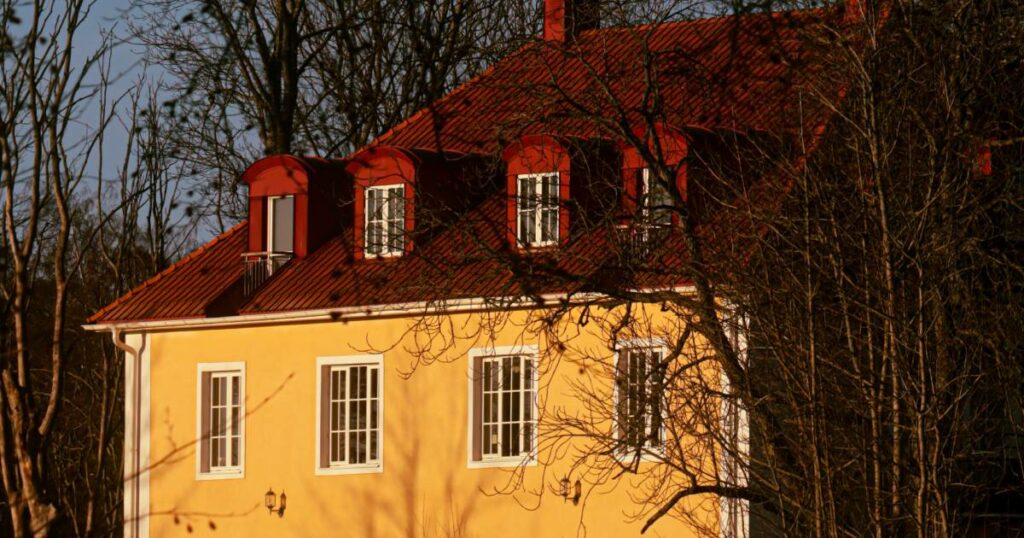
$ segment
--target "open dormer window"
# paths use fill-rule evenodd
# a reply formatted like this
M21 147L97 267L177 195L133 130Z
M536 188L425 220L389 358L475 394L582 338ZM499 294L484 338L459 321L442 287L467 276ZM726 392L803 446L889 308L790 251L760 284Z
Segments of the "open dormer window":
M651 227L661 227L671 225L672 217L672 198L665 185L654 177L649 168L644 168L639 171L639 183L638 181L640 215L643 225Z
M406 202L404 185L387 185L381 186L367 187L365 191L365 249L366 255L379 256L390 256L399 255L403 252L405 244L405 206Z
M521 246L544 246L556 244L559 239L559 172L538 174L526 174L517 176L517 239Z
M267 207L267 251L273 253L290 253L294 252L295 196L273 196L268 198Z

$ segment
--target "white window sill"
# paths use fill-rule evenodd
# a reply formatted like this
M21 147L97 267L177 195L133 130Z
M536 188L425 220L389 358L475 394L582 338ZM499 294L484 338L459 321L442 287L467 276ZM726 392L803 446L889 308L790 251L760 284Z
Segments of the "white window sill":
M664 447L654 448L649 448L645 447L640 455L639 460L640 463L653 463L662 462L665 457L665 451ZM631 464L636 456L635 450L627 452L617 451L614 455L615 460L623 464Z
M398 258L402 256L406 252L403 250L399 251L376 253L364 252L364 259L372 260L373 259L385 259Z
M545 242L539 243L527 243L519 242L519 248L526 251L545 250L556 248L560 245L557 239L552 241Z
M196 480L204 481L211 480L219 480L240 479L244 479L244 471L241 469L233 469L229 470L217 470L201 472L196 475Z
M314 473L318 476L358 475L359 474L375 474L383 472L383 464L374 464L372 465L353 465L329 467L317 467Z
M470 460L466 466L470 469L499 468L534 467L537 465L537 459L534 457L515 456L517 457L499 458L476 460Z

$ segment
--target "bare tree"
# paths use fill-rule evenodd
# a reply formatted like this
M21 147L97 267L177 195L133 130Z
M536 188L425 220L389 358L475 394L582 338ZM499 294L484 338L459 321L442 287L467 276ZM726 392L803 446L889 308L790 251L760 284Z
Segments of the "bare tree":
M185 197L161 154L162 123L150 94L113 94L112 36L102 36L100 47L84 55L78 51L90 16L91 1L70 2L62 6L39 2L0 2L0 177L3 187L3 253L0 259L0 291L3 297L2 376L0 462L6 511L0 521L12 536L78 535L87 537L119 532L121 479L119 446L121 369L112 345L85 334L77 327L96 309L168 264L192 230L192 220L178 205ZM113 181L104 162L105 137L115 126L128 135L120 168Z
M502 282L509 296L528 295L541 310L528 324L499 312L524 307L520 300L492 305L498 312L468 330L431 315L416 324L419 365L445 359L460 340L485 339L516 322L525 338L544 337L551 376L565 368L592 375L573 386L582 408L566 414L552 409L540 418L541 453L554 455L544 465L569 467L595 485L632 473L640 478L636 496L646 528L664 517L691 518L681 503L712 495L750 517L757 533L806 536L875 535L956 536L978 531L1010 532L1021 525L1005 507L1020 502L1021 450L1021 304L1019 299L1022 143L1022 7L1002 2L974 2L953 7L926 2L862 3L776 16L736 17L730 34L736 43L723 59L719 41L699 50L660 50L646 43L651 26L616 34L645 43L625 67L602 43L537 44L516 56L517 66L482 78L497 117L515 102L523 113L504 115L499 139L508 142L527 134L576 135L562 140L582 155L600 138L639 153L650 176L667 195L654 209L671 212L676 224L658 235L650 232L639 208L623 227L619 168L596 158L587 162L588 172L606 178L612 202L568 209L584 223L557 256L521 254L503 241L506 213L472 212L461 221L469 253L454 255L421 244L413 254L430 260L423 277L443 298L465 292L465 267L492 271L475 279ZM676 180L678 170L657 138L658 127L697 114L661 97L680 70L690 73L687 91L712 93L725 110L751 105L739 89L758 80L748 60L751 53L786 69L787 108L772 109L775 93L758 97L778 120L755 126L688 130L687 191ZM612 358L618 341L641 335L664 342L669 352L633 374L621 372ZM429 109L438 150L462 149L443 129L464 110L441 103ZM608 350L574 349L570 327L591 324L606 338ZM639 376L638 406L622 408L611 395L630 375ZM652 17L657 22L708 11L697 4L672 3ZM573 289L562 306L551 304L544 293ZM380 143L421 140L397 130ZM649 450L643 439L666 439L665 450ZM506 492L523 494L523 481L513 477ZM641 90L621 82L623 76L644 81ZM758 6L737 5L738 14L752 14ZM693 520L711 534L717 525Z
M167 107L180 122L170 142L212 204L204 210L220 231L245 217L236 181L247 165L263 155L294 152L329 156L352 151L478 72L531 34L536 18L532 9L518 2L466 2L450 0L423 2L388 2L304 0L269 0L244 3L244 9L236 9L234 2L181 0L144 0L135 4L137 38L148 47L151 62L167 68Z

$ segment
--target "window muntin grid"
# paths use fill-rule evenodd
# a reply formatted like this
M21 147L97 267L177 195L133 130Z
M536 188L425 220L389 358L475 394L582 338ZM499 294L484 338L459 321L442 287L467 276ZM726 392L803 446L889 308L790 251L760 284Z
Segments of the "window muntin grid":
M664 351L656 348L628 348L619 351L618 378L618 394L619 424L618 433L620 441L626 450L644 449L649 450L660 450L664 444L663 407L664 377Z
M480 386L481 396L480 453L483 460L521 457L532 452L535 438L535 410L534 365L531 357L517 356L486 357L481 360Z
M555 244L559 241L559 173L519 175L517 179L517 239L522 246L543 246Z
M209 453L209 471L214 472L235 471L240 467L241 438L240 425L241 377L240 372L215 372L210 374L210 404L208 412L210 428L210 434L207 446Z
M404 250L405 228L405 194L403 185L389 185L385 186L368 187L365 192L365 254L385 256L399 254Z
M328 448L329 452L328 461L330 467L376 465L380 464L380 365L331 365L329 372L329 389Z

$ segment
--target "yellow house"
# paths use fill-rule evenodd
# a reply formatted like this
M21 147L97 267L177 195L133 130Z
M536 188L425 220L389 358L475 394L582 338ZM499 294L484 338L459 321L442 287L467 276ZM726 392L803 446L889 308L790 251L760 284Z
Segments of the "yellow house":
M684 298L691 296L678 241L679 203L700 219L713 219L701 162L728 150L715 143L719 127L734 133L784 130L791 108L789 66L756 46L762 33L795 32L796 25L775 26L773 15L745 16L739 35L732 17L676 22L633 28L599 28L560 0L547 1L544 36L343 160L273 155L254 163L242 177L249 189L249 218L97 313L88 328L109 332L126 357L125 536L630 536L645 530L649 536L747 536L746 506L704 493L669 502L675 490L722 478L743 481L722 445L721 421L731 416L733 449L744 444L743 418L705 395L725 390L704 343L689 330ZM618 139L601 130L601 113L618 111L628 127ZM642 113L654 84L661 94L655 122ZM695 79L715 74L717 92L697 92ZM656 82L645 76L650 57L660 62ZM695 57L707 68L704 74L681 68Z

